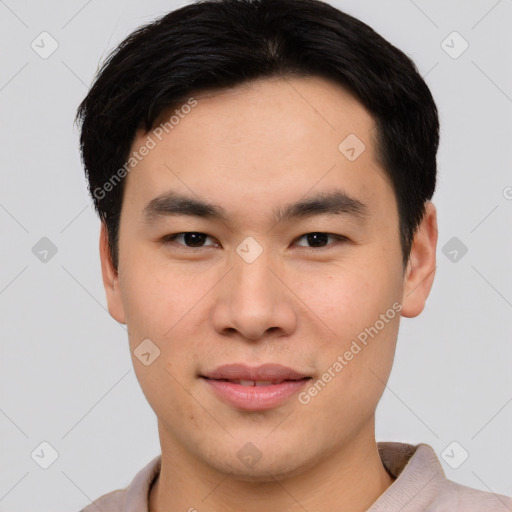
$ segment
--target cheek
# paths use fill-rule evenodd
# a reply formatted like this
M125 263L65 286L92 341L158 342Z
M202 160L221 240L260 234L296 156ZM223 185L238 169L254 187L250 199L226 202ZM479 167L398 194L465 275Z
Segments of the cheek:
M126 268L122 281L123 302L125 307L131 356L136 376L148 402L158 416L163 418L169 409L182 417L193 414L193 410L187 407L190 397L183 387L186 381L182 374L196 364L199 351L198 346L202 337L196 335L202 324L199 318L199 308L194 307L204 294L198 285L202 281L198 278L195 282L176 269L163 270L141 256L130 261L125 260ZM158 356L147 367L137 355L141 353L138 348L143 341L149 339L158 349Z
M401 297L396 275L389 267L385 270L374 265L348 264L331 268L327 271L303 273L294 280L294 291L302 300L307 310L308 317L318 325L324 325L326 334L325 343L332 344L334 338L342 342L354 338L359 332L372 325Z
M399 295L396 284L389 278L377 280L376 275L365 271L338 274L322 281L304 283L304 292L308 290L308 305L323 322L316 321L316 326L327 325L330 330L328 335L315 337L316 343L314 350L319 354L318 368L321 373L318 379L307 392L308 396L303 395L310 417L330 416L330 425L346 425L350 423L354 428L361 428L372 414L383 392L391 370L395 351L400 315ZM344 436L342 432L335 431L332 436Z
M128 271L124 274L121 282L123 301L125 307L127 322L131 328L131 334L161 340L168 338L172 340L173 332L182 331L184 327L189 327L193 326L194 309L208 289L206 280L196 274L193 278L180 268L167 266L150 258L140 255L131 261L126 260Z
M326 332L326 336L315 336L315 351L319 356L319 369L324 372L330 372L336 376L328 386L329 389L318 402L333 400L343 402L346 407L352 407L355 402L360 402L362 407L369 415L383 392L383 382L387 381L392 367L400 318L400 298L399 275L389 266L385 269L376 265L358 265L354 264L317 278L301 280L301 289L297 294L304 297L309 310L313 311L315 315L308 313L315 323L317 334L319 328ZM330 380L330 375L324 375L326 380Z

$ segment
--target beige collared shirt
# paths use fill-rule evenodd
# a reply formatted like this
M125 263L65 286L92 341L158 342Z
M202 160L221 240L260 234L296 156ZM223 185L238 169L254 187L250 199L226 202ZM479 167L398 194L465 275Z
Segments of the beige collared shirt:
M463 486L447 479L440 463L433 449L426 444L413 445L395 442L379 442L377 445L382 462L386 468L396 479L366 512L512 512L512 498ZM114 491L99 498L80 512L149 512L148 499L149 491L160 471L161 455L158 455L138 472L129 486L124 489Z

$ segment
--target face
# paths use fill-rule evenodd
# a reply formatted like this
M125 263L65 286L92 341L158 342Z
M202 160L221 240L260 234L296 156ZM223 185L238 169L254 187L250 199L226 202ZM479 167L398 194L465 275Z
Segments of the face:
M335 83L316 77L255 81L233 89L196 95L194 108L181 109L170 130L137 135L131 150L146 154L127 175L120 222L118 274L109 263L105 230L101 237L102 268L109 309L113 317L127 325L134 368L143 391L158 418L162 448L173 455L246 480L266 479L271 475L292 475L363 444L374 436L374 414L392 366L400 317L420 314L432 283L435 260L435 211L431 203L417 237L407 271L403 271L396 197L383 169L377 163L372 119L356 99ZM155 143L148 152L138 150L148 143L149 134ZM247 386L245 380L258 380L261 386Z

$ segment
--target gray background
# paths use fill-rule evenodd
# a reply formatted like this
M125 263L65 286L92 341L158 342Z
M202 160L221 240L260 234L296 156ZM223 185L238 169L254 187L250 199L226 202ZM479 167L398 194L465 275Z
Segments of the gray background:
M86 93L101 59L135 27L187 2L159 1L133 2L0 0L0 141L0 231L2 238L0 273L1 352L0 357L0 511L77 511L102 494L128 485L135 473L160 452L155 418L136 381L128 348L126 329L108 315L101 279L98 251L99 222L91 206L77 148L77 130L72 126L76 107ZM342 0L330 3L363 20L412 57L433 92L440 111L442 129L439 156L439 184L434 199L439 211L439 240L437 278L423 315L402 321L394 369L377 414L377 439L427 443L434 447L449 478L474 488L512 495L512 273L512 179L510 149L512 141L511 0L451 1L402 0L378 1ZM58 42L58 49L44 60L30 45L45 30ZM31 250L45 236L58 248L44 263ZM41 463L49 460L50 450L39 444L46 440L59 454L49 469L42 469L31 456L35 449ZM462 49L462 39L448 36L456 30L470 47L456 59L452 57ZM455 440L457 444L448 463L440 455ZM457 470L450 467L462 458L464 448L470 456ZM461 243L469 250L462 257Z

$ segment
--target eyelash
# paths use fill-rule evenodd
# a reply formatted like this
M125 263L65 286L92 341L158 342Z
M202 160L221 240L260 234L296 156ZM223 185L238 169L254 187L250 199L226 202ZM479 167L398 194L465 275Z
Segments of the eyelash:
M195 247L191 247L180 243L176 243L175 240L182 235L191 234L206 235L207 237L214 238L201 232L179 232L181 233L170 234L165 236L161 239L161 243L164 245L176 244L183 247L183 248L193 250L198 249L202 249L206 247L214 247L214 245L203 246ZM309 232L302 235L294 240L299 240L309 235L326 235L335 239L340 243L347 242L350 240L348 238L342 235L338 235L330 233L324 232ZM337 244L327 244L329 245L318 247L298 246L307 249L317 249L315 250L323 249L327 249Z

